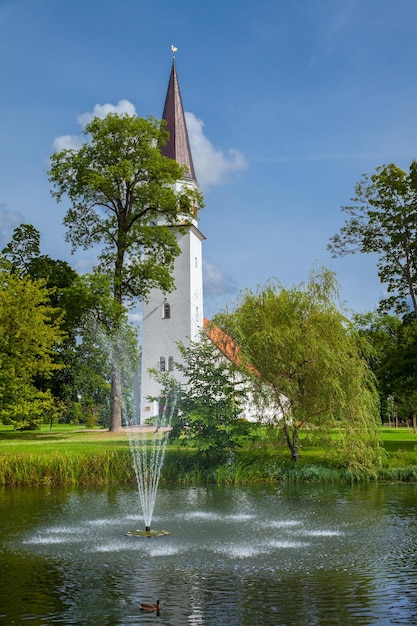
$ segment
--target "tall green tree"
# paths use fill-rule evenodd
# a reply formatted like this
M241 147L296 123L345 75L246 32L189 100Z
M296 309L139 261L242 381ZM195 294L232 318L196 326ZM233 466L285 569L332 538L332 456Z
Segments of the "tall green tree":
M312 271L308 283L288 289L271 282L257 292L245 291L236 310L223 317L223 327L239 346L242 363L246 371L251 368L261 383L275 423L282 431L294 462L298 460L301 428L310 438L327 436L336 425L341 428L343 447L341 453L345 463L353 469L372 468L379 459L378 408L378 396L373 375L364 357L364 347L353 327L337 308L337 286L330 270Z
M56 310L49 305L49 295L43 281L33 281L28 277L21 277L3 268L0 272L0 421L7 424L12 424L16 427L34 427L40 424L45 415L55 411L56 401L49 390L41 391L36 383L38 377L49 377L61 366L57 364L54 357L62 342L64 336Z
M412 313L402 319L397 317L376 312L372 312L362 315L355 315L354 320L355 325L361 333L365 334L373 349L371 365L377 379L381 402L382 415L390 418L394 417L404 420L413 419L414 431L417 431L417 321Z
M74 250L80 247L86 249L98 244L101 250L98 257L99 270L111 276L114 300L120 305L138 299L146 299L151 288L157 287L168 293L174 288L172 274L175 259L180 251L172 225L189 221L203 204L201 195L187 185L176 191L174 183L184 177L184 169L178 163L161 155L160 147L166 143L168 136L161 122L151 117L144 119L131 116L110 114L104 119L95 118L84 129L90 140L79 149L66 150L52 155L49 177L53 187L52 195L60 202L67 195L71 205L64 220L67 230L67 238L72 244ZM111 431L121 428L121 368L115 363L112 376L111 407Z
M394 164L385 165L377 168L375 173L369 176L365 174L355 188L355 196L351 199L352 205L342 207L342 211L349 216L339 233L331 238L328 248L334 256L338 257L358 252L365 253L375 253L378 257L378 273L381 283L387 286L389 296L381 301L379 309L387 311L393 309L398 313L408 312L411 306L415 316L417 315L417 161L412 161L408 174Z

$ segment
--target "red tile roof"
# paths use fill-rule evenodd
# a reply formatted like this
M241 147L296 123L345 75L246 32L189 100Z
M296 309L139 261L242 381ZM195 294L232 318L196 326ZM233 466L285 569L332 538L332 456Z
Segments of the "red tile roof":
M221 352L233 363L239 367L243 364L240 355L240 348L232 339L232 338L223 331L216 325L208 319L204 318L203 323L205 332ZM259 376L259 372L251 365L247 363L246 368L253 374Z

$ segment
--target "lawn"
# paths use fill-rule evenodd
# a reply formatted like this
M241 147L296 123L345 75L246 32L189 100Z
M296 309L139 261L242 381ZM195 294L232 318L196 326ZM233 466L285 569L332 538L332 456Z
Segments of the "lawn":
M9 452L26 452L47 453L63 451L84 452L99 450L105 450L116 447L129 449L129 444L126 432L112 433L105 429L99 429L89 430L82 426L77 425L57 424L50 429L50 425L42 425L41 430L31 431L14 431L12 427L0 426L0 455Z
M127 433L123 431L116 433L103 429L89 430L79 425L44 425L40 430L19 432L5 426L0 426L0 485L98 484L127 482L135 480ZM287 447L270 438L252 441L239 450L234 463L221 467L204 468L197 462L194 449L168 444L162 478L174 482L252 482L282 480L327 480L350 479L343 468L333 467L324 449L301 441L299 463L295 465L289 461L289 453ZM408 428L382 427L381 436L387 455L378 473L379 480L417 481L417 436ZM145 436L152 437L152 431Z

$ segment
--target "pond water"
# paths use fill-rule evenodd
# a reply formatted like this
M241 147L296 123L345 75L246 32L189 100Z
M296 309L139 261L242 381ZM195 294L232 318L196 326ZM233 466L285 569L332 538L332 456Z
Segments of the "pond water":
M317 486L303 485L254 488L159 488L152 528L167 530L170 535L150 539L130 537L125 533L144 527L136 489L71 490L67 489L4 489L0 491L1 552L0 601L0 624L124 625L129 624L250 626L261 625L362 625L417 624L417 485L406 484ZM141 613L139 602L155 602L159 598L163 604L159 615Z

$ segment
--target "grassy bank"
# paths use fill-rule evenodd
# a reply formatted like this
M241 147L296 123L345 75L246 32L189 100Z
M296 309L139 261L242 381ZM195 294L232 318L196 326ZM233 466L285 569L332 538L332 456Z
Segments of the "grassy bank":
M209 467L199 462L193 450L168 445L161 477L162 481L184 484L233 484L284 481L323 481L330 482L375 479L383 481L417 481L417 435L407 428L382 428L381 433L386 453L386 457L376 476L352 475L348 470L332 465L324 450L305 443L301 448L300 459L296 465L290 462L287 448L267 439L253 440L251 444L238 451L234 458L224 465ZM6 427L0 428L0 486L43 485L93 485L130 483L135 480L129 445L126 433L113 433L103 430L90 430L58 424L51 430L47 427L31 432L16 432Z

